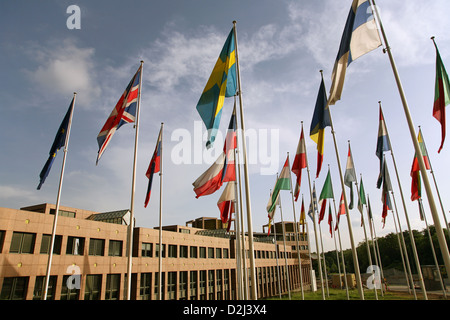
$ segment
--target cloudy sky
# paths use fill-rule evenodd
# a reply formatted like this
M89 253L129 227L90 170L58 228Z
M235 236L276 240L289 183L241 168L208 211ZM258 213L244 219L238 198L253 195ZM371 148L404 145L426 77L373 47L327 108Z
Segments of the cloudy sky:
M161 122L164 122L163 145L163 225L184 225L186 221L203 216L218 217L217 201L222 191L196 200L191 184L214 162L218 150L204 151L205 129L195 107L234 20L237 20L237 28L246 132L250 138L248 143L253 231L260 231L267 222L266 207L271 189L288 153L293 161L303 120L312 179L316 168L316 146L308 136L320 81L319 70L323 70L326 88L331 86L331 74L351 1L262 0L222 1L191 0L187 1L102 1L41 1L5 0L0 2L0 67L2 71L0 91L1 110L0 125L2 151L0 155L0 207L17 208L40 203L55 203L62 160L61 150L41 190L36 190L41 172L58 127L76 90L77 96L61 200L62 205L102 212L130 208L130 203L134 134L133 125L125 125L116 133L97 166L95 162L98 149L96 138L106 119L142 60L144 65L139 133L135 210L137 226L153 228L158 225L159 179L155 176L152 197L147 208L143 206L147 184L145 173L154 149ZM375 152L378 126L378 100L382 104L412 227L421 230L426 226L419 219L417 203L410 201L410 172L414 150L389 60L380 47L352 63L349 68L341 101L331 108L341 162L344 171L350 139L357 175L362 174L366 191L370 197L378 235L382 236L395 230L391 211L384 230L381 223L381 193L376 187L379 165ZM407 97L415 126L421 126L446 210L450 208L448 197L450 190L447 167L450 156L449 141L439 155L440 125L431 115L434 97L435 51L430 36L435 36L444 62L450 64L449 5L447 0L395 2L378 0L378 6ZM319 194L330 165L336 202L341 192L335 152L331 132L326 128L324 167L315 183ZM406 222L391 155L386 153L403 231L407 229ZM356 244L363 240L359 211L355 209L350 212ZM68 29L72 13L66 9L75 3L80 9L80 29ZM285 190L282 195L284 220L293 220L291 197ZM220 130L226 129L234 101L230 97L225 102ZM325 220L322 224L325 251L335 248ZM305 171L302 183L305 205L309 205L309 190ZM343 247L349 248L348 226L344 223L341 228ZM429 222L433 222L424 191L424 203ZM295 204L297 219L300 213L300 202Z

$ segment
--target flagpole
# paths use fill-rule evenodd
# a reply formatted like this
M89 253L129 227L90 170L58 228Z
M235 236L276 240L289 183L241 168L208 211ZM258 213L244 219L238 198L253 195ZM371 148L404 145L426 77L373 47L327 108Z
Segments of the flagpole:
M236 26L237 21L233 21L233 27L235 39L235 44L236 50L235 55L237 70L238 85L238 89L240 108L240 112L241 128L243 136L242 138L242 142L244 158L244 174L245 188L246 198L247 220L248 229L249 247L251 282L251 300L257 300L257 289L255 269L253 236L252 217L250 191L249 177L247 155L245 135L244 115L243 110L242 92L241 85L241 80L239 63L238 52L238 46Z
M331 131L334 143L335 151L339 173L340 177L341 185L347 216L347 221L348 225L352 256L354 264L355 273L357 285L358 292L361 300L364 300L364 293L362 285L361 277L358 258L352 230L351 221L348 207L348 203L346 195L345 190L344 180L341 166L337 144L335 134L330 108L329 107L329 99L327 99L326 109L328 109L330 120ZM323 79L323 72L324 71L320 70L322 77Z
M342 275L340 266L339 251L337 245L336 236L336 232L335 227L331 226L330 226L332 230L331 229L333 240L334 240L336 255L336 259L338 268L339 278L339 286L342 291L342 280L341 282ZM334 205L336 220L336 227L337 225L337 221L336 208ZM331 208L329 214L331 215ZM333 198L333 203L334 201L334 196ZM334 238L333 236L334 234ZM331 206L331 203L330 204Z
M439 219L429 180L426 172L426 168L417 138L406 98L395 63L394 59L392 55L390 46L389 46L382 22L376 5L374 0L371 0L373 5L383 38L386 46L385 50L388 54L401 99L405 115L408 125L411 137L418 160L419 165L428 200L438 239L441 252L447 273L450 274L450 254Z
M312 274L312 263L311 252L310 248L311 248L310 242L309 231L309 226L307 222L306 215L305 217L306 231L308 246L310 265L310 275L311 291L313 291L312 280L313 279ZM304 203L304 198L302 193L302 203Z
M368 256L369 264L371 266L373 265L371 256L370 251L367 234L363 212L363 207L361 207L361 223L363 228L366 245L367 252ZM359 191L358 182L356 178L355 181L355 185L358 192L358 200L359 198L358 208L359 210L359 204L361 201L361 195ZM350 145L350 140L348 140L348 142L350 153L355 171L356 172L355 166L354 165L353 158ZM377 292L376 285L374 285L374 289L375 299L378 300L378 296ZM372 275L375 276L375 270L372 270Z
M240 222L241 234L241 249L240 247L241 252L243 273L243 286L244 300L248 300L248 277L246 257L245 242L244 221L243 210L242 199L242 195L241 174L240 165L238 165L239 188L239 200L240 218L241 224ZM236 140L237 146L236 151L239 156L238 140L237 138Z
M138 93L138 100L136 112L135 129L135 139L134 156L132 176L131 198L130 211L130 219L128 237L128 249L127 272L127 300L131 300L131 280L132 258L132 246L133 240L134 218L134 205L135 183L136 178L137 156L138 138L139 116L140 105L142 85L142 81L143 65L144 61L141 60L140 73L140 81L139 79L140 87Z
M346 270L344 257L342 247L340 231L340 230L339 226L337 229L338 233L339 242L341 257L343 268L344 277L344 281L346 289L347 300L350 300L348 287ZM338 213L336 209L336 206L334 197L333 196L333 200L336 216L336 224L338 221ZM340 281L341 283L341 280Z
M280 268L279 266L278 253L278 251L279 253L277 241L276 230L275 224L273 224L274 232L274 241L275 247L276 261L277 267L278 285L279 297L281 300L281 292L282 294L281 288ZM276 209L276 205L274 210L275 211Z
M421 126L419 126L419 131L421 135L425 149L426 153L428 156L428 160L430 167L430 171L432 175L440 204L445 223L447 230L449 230L449 225L446 216L445 212L441 198L437 183L435 177L430 158L429 154L427 150L426 144L424 140L423 134L421 131ZM449 236L450 238L450 234L449 232Z
M285 236L286 232L285 231L285 226L282 211L281 199L281 195L279 195L279 200L280 215L282 227L282 231L284 247L285 270L286 279L287 281L287 285L289 300L291 300L290 278L287 260L286 240ZM276 227L274 223L274 228L276 228Z
M63 179L65 168L66 156L68 151L67 148L68 146L70 133L73 114L73 110L75 105L76 95L75 91L74 94L72 104L72 109L69 120L66 138L63 153L64 151L62 165L60 176L60 179L57 196L55 214L53 222L52 234L47 265L47 269L46 273L43 300L47 300L49 282L50 278L51 267L53 255L53 251L55 239L56 234L57 220L59 213L60 201L61 193L62 189Z
M161 123L160 136L161 134L160 156L160 168L159 172L160 180L160 194L159 217L159 251L160 249L159 256L159 265L158 270L159 270L158 274L159 278L159 300L162 300L162 245L162 211L163 187L162 189L163 177L163 129L164 123Z
M290 189L290 191L292 198L293 213L294 219L294 230L295 234L298 258L300 275L300 280L301 290L302 300L304 300L303 280L302 269L299 241L299 232L296 217L295 204L293 190L291 174L289 171ZM287 154L289 169L290 167L289 151ZM303 127L303 123L302 121L302 125Z
M242 265L242 253L241 249L242 247L240 231L240 223L241 225L240 216L240 212L238 204L238 182L240 178L240 175L236 176L235 187L235 197L234 201L235 207L235 218L236 216L235 225L235 229L236 251L237 269L238 285L238 300L244 300L243 287L243 278L242 274L243 270ZM238 169L237 150L235 147L234 151L235 165L235 171L237 175Z
M425 300L427 300L427 296L424 283L419 259L415 242L410 223L409 216L407 210L406 204L402 188L397 167L392 145L390 140L390 136L388 130L386 122L386 134L390 148L392 158L394 167L396 173L397 181L401 197L404 210L405 216L410 236L411 245L418 274L419 280L424 297ZM381 101L379 101L379 106L382 113ZM423 161L423 157L421 155L420 159ZM414 291L414 283L412 283L413 289ZM383 117L384 120L384 114Z

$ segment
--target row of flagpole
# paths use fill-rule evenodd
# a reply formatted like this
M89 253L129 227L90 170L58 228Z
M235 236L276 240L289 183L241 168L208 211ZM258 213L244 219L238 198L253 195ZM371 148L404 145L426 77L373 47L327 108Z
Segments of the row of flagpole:
M132 248L134 221L134 201L138 137L139 113L141 94L143 60L140 67L102 129L98 137L99 147L99 154L97 158L97 163L115 131L124 123L135 122L135 144L132 177L130 216L127 239L128 246L127 275L127 299L131 299ZM343 205L346 213L353 261L358 291L360 299L364 300L364 295L355 243L349 213L349 206L345 189L345 182L340 161L335 132L332 120L330 106L340 99L340 91L342 91L346 67L352 61L348 61L351 37L347 39L348 35L344 34L332 76L333 81L329 97L324 97L326 102L322 116L328 117L326 124L316 131L319 154L318 175L323 157L323 143L324 127L330 126L333 139L342 192ZM419 169L423 179L433 220L435 226L441 252L447 273L450 273L450 258L428 178L426 172L426 167L415 131L404 92L377 8L374 0L368 0L362 1L354 0L346 27L349 26L350 17L355 14L361 4L368 4L375 14L373 21L379 26L385 46L385 50L388 54L401 99L415 151ZM248 299L257 299L256 272L254 259L252 217L250 194L249 175L247 163L246 141L244 137L240 137L242 141L243 166L244 170L245 201L247 217L248 243L250 268L245 267L245 241L238 241L241 247L236 250L244 253L238 259L245 272L250 271L250 278L244 274L242 283L250 279ZM233 21L233 28L226 43L234 46L232 52L227 53L226 58L227 63L235 62L233 69L229 67L222 73L230 77L230 82L234 81L234 92L232 96L239 96L239 116L241 133L245 132L243 105L236 30L236 21ZM71 106L70 120L65 130L66 134L64 144L60 144L56 149L52 147L50 161L46 173L41 173L41 180L39 189L46 177L57 150L64 145L64 156L57 199L57 204L48 263L44 299L47 295L55 233L56 228L68 140L75 99L75 93ZM207 114L212 114L211 118L205 120L205 112L201 111L203 94L197 108L209 132L208 144L214 143L214 130L217 130L220 118L224 96L229 84L225 81L221 86L220 94L212 104L207 100L206 106L213 109L208 110ZM153 170L152 174L159 171L160 178L159 261L159 299L161 299L162 251L162 144L158 147L159 158L158 171ZM314 199L315 195L311 183L309 167L305 153L306 164L313 217L317 250L319 261L319 270L322 286L322 294L324 298L323 280L320 259L320 253L316 230L315 213L317 209ZM392 148L390 148L398 181L407 223L413 248L415 247L404 198L401 188ZM236 236L245 239L243 231L243 213L242 206L243 200L242 194L239 198L239 205L241 210L237 210L242 216L236 227ZM289 180L294 213L294 221L297 245L299 251L297 223L295 215L295 207L292 181L289 173ZM424 296L426 299L426 293L415 248L413 252ZM235 176L236 185L235 206L237 209L237 189L241 193L241 179L240 166L237 166L239 173L239 180ZM382 44L372 39L374 48L368 48L361 55L372 50ZM362 220L367 247L368 244L362 209L361 210ZM158 143L162 141L163 123L161 127ZM300 254L298 250L300 276L302 271ZM226 181L220 180L218 188ZM318 96L316 107L322 98ZM352 54L353 60L360 56ZM348 42L346 46L342 46L344 40ZM236 145L236 153L241 153ZM237 73L233 80L233 72ZM245 296L243 288L240 292ZM209 81L204 90L208 89ZM226 170L223 163L222 170ZM340 215L336 211L337 219ZM303 297L303 283L301 287ZM375 28L378 37L378 28ZM137 97L133 94L136 92L137 87ZM370 259L369 247L367 248ZM286 162L289 162L289 154ZM235 162L238 157L234 156ZM319 153L322 147L322 154ZM224 160L227 160L227 153Z

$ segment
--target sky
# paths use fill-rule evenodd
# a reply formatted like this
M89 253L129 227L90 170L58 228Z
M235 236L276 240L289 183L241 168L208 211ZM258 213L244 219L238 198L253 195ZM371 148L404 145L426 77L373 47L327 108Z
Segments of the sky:
M331 74L351 1L262 0L228 1L147 1L141 0L51 1L4 0L0 2L0 68L2 72L0 91L1 110L0 131L2 151L0 155L0 206L15 209L36 204L56 202L63 152L59 151L50 173L41 190L36 190L40 172L46 160L55 135L73 96L77 92L61 196L61 205L100 212L128 209L131 203L131 187L135 131L132 124L123 125L115 134L97 166L97 135L143 59L144 63L139 125L135 205L136 226L148 228L158 227L160 180L155 174L149 206L143 207L148 180L145 174L154 150L161 123L164 123L163 140L163 225L185 225L186 221L201 217L220 217L217 203L223 188L214 194L196 199L192 184L214 162L222 147L221 139L209 152L204 147L206 139L205 128L195 107L227 36L236 20L237 37L248 156L253 231L262 232L262 226L268 223L266 208L271 190L288 154L293 163L303 121L311 177L319 194L330 166L335 199L338 204L341 191L337 159L330 128L326 128L324 161L320 176L315 179L317 153L315 144L309 137L310 126L321 78L322 69L327 91L331 85ZM381 192L376 186L380 163L375 154L381 101L412 229L422 230L426 225L419 219L418 204L410 200L410 171L414 153L412 141L388 56L381 47L356 60L349 66L341 99L331 109L341 167L344 173L349 141L358 178L362 175L365 189L370 199L378 237L396 231L391 210L384 227L381 222ZM448 217L450 184L446 171L450 156L449 140L440 153L441 129L439 122L432 117L435 77L435 50L430 37L435 36L444 64L450 65L449 4L447 0L394 2L379 0L377 4L407 98L415 129L421 126L444 207ZM391 154L386 155L402 230L408 230ZM364 240L364 231L360 224L360 214L355 207L350 213L355 244ZM282 190L281 199L284 221L293 221L294 215L290 192ZM220 128L225 133L233 105L233 98L226 98ZM326 219L321 224L325 251L334 250L335 242L330 236ZM348 226L345 219L340 228L343 248L350 248ZM306 170L304 170L301 190L308 208L310 200ZM429 224L433 224L426 195L423 190L424 206ZM433 180L429 175L442 225L442 213ZM79 19L67 8L72 5L79 6ZM298 220L301 201L294 204ZM79 28L68 28L75 22L79 22ZM281 219L278 210L274 220ZM313 228L308 217L309 230Z

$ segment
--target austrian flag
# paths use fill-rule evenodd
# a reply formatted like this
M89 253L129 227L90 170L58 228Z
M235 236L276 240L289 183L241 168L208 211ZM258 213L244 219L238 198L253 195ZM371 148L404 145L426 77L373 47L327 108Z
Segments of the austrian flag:
M135 121L140 85L140 79L142 68L142 64L141 64L114 108L102 128L97 138L99 149L96 163L97 163L105 150L115 132L124 124L128 123L132 123Z

